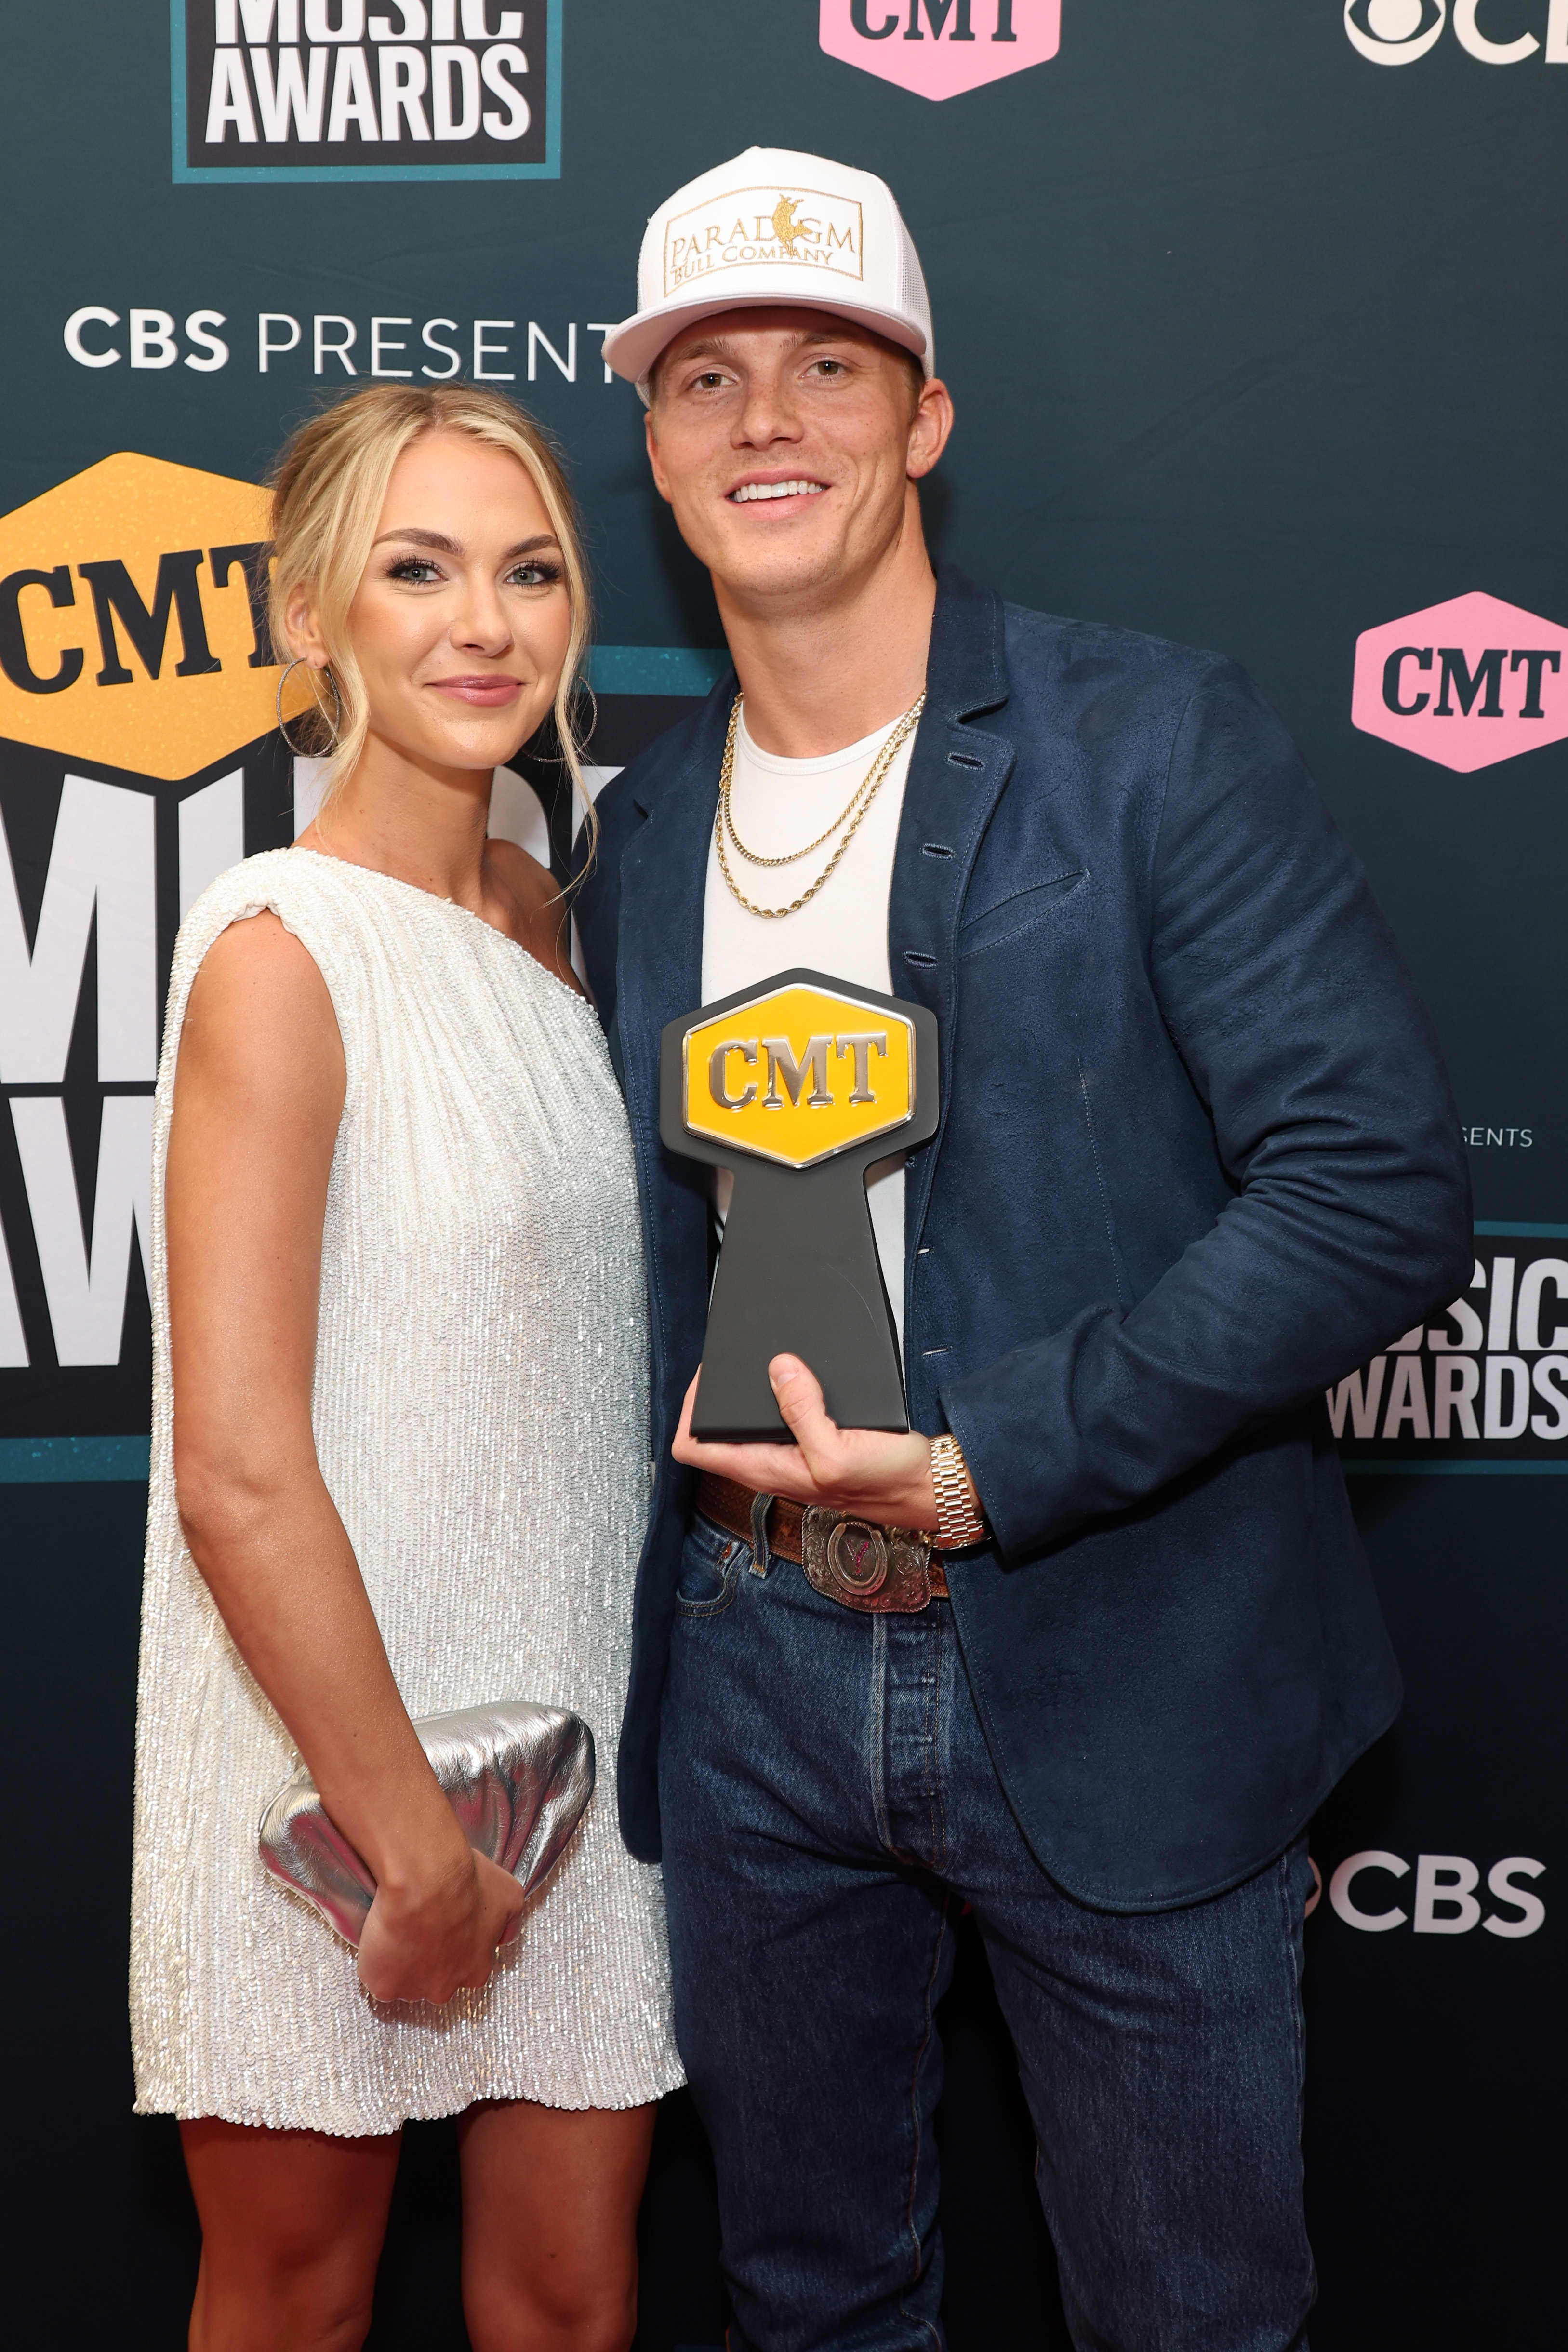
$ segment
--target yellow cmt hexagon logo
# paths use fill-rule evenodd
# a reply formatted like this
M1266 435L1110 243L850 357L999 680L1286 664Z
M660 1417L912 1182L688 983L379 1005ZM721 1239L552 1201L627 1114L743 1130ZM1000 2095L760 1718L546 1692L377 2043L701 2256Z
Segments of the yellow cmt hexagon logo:
M683 1116L687 1131L732 1150L801 1170L906 1123L914 1112L916 1090L915 1027L906 1016L837 991L793 983L750 1000L687 1030L683 1041Z
M126 452L106 458L0 520L0 736L162 780L182 779L265 732L275 723L278 673L267 637L264 604L268 494L257 485ZM306 706L308 689L298 673L285 706L288 714Z

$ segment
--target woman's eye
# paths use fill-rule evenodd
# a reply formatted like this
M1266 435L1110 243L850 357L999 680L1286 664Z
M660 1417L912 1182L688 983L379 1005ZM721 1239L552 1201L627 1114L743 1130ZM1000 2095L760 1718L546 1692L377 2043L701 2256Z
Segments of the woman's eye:
M398 560L389 567L388 578L417 584L425 584L440 577L437 566L427 558L406 557Z
M507 575L507 584L521 587L550 586L559 583L562 576L560 567L548 562L535 561L516 565Z

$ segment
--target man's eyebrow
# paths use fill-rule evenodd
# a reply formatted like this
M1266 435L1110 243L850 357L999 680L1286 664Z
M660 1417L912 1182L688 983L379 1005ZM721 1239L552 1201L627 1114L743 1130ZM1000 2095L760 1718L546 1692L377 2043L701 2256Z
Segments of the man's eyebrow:
M417 545L460 560L466 551L463 543L444 534L414 527L385 532L371 543L375 546L393 541ZM522 555L559 544L553 532L547 531L518 541L504 551L501 561L509 562Z

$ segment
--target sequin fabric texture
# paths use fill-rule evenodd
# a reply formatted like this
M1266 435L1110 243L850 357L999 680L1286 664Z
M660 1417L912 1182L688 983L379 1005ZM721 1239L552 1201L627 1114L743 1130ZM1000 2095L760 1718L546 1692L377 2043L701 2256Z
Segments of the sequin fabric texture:
M350 2135L382 2133L485 2099L527 2098L563 2108L625 2107L654 2099L684 2079L674 2039L660 1873L627 1854L614 1820L614 1757L629 1670L632 1584L648 1502L646 1297L631 1140L595 1012L512 941L454 903L361 867L298 849L256 856L217 879L187 915L175 950L155 1116L152 1212L154 1399L138 1723L131 2003L139 2110ZM319 1464L353 1545L401 1693L413 1717L511 1697L573 1706L591 1725L599 1785L575 1840L486 1989L435 2005L376 2003L360 1988L352 1955L307 1907L267 1878L256 1854L258 1818L298 1754L232 1643L179 1529L173 1479L163 1181L178 1039L190 988L205 953L227 925L269 908L322 971L342 1034L348 1081L326 1212L313 1417Z

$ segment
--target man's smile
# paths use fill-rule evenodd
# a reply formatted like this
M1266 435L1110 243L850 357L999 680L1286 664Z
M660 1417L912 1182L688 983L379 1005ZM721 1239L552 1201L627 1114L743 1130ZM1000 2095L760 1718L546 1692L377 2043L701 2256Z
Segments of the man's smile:
M780 501L814 496L822 492L828 486L819 478L804 474L782 478L754 476L747 478L726 493L727 501L735 504L762 501Z

